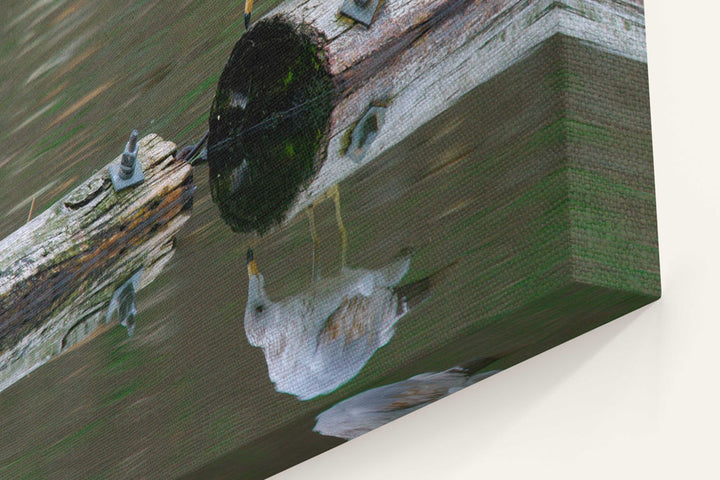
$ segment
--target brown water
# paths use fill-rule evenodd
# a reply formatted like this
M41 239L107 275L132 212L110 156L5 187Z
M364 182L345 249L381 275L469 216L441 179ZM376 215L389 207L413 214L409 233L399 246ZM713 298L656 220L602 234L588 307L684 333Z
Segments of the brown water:
M312 432L313 417L348 396L423 372L443 370L480 356L510 353L492 368L503 368L582 331L582 325L531 324L519 317L499 330L496 319L517 309L517 299L538 297L555 287L550 257L517 261L513 254L536 245L562 241L562 233L544 227L564 202L564 192L543 183L559 167L557 85L580 97L600 91L582 106L573 120L597 128L583 140L598 158L629 150L632 180L613 179L638 189L639 203L652 191L646 66L617 58L568 42L568 50L580 60L567 75L552 44L468 95L460 103L339 185L342 213L348 236L348 266L373 270L388 264L402 252L412 250L411 266L403 285L436 274L430 299L400 319L391 342L377 351L355 378L331 394L304 401L274 390L262 350L248 344L243 327L247 291L246 250L252 246L270 298L279 301L305 292L311 285L312 243L307 218L298 215L286 228L262 238L236 234L223 223L210 197L206 166L196 167L197 192L193 215L178 236L176 255L156 281L137 294L137 327L132 338L118 325L48 364L0 394L0 476L4 478L166 478L184 474L203 479L242 471L244 478L262 478L342 442ZM38 212L119 153L130 130L136 126L182 144L202 135L217 79L235 40L242 32L242 2L140 2L122 12L111 2L11 2L1 19L0 72L0 150L0 236L22 225L34 195ZM340 239L331 201L315 209L319 244L316 261L324 278L338 274L340 266ZM593 65L603 62L606 77L598 81ZM258 2L255 16L273 2ZM23 16L33 4L40 8Z

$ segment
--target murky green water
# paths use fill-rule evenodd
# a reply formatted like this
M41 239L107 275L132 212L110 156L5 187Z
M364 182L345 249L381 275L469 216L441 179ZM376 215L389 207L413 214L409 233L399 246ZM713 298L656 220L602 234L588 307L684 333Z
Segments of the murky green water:
M247 250L251 247L271 302L284 302L312 291L314 267L325 280L341 277L341 242L332 199L314 209L319 249L314 253L309 220L301 214L285 228L261 238L232 232L212 202L206 166L196 167L197 192L193 215L178 235L176 255L156 281L137 294L137 324L132 338L119 325L47 364L0 394L0 475L4 478L78 478L127 478L212 477L240 471L248 478L262 478L342 442L313 432L314 417L340 401L374 387L403 380L424 372L439 372L481 356L497 355L505 358L486 368L503 368L589 328L541 315L545 305L533 305L521 313L517 307L560 288L560 272L554 271L555 255L568 239L556 223L567 214L566 191L555 182L565 174L561 142L575 134L589 163L629 150L629 171L609 180L631 191L639 208L654 208L647 97L646 66L596 52L571 41L562 44L578 62L560 64L560 44L552 42L519 65L475 90L454 107L339 185L340 206L347 237L347 268L374 272L409 254L409 267L392 286L399 287L430 278L430 297L400 318L390 339L369 358L356 376L333 392L304 401L275 389L262 348L250 346L243 326L248 296ZM61 2L12 3L2 21L0 101L0 188L0 236L23 224L34 195L38 212L121 151L129 131L135 127L183 144L202 135L218 77L235 41L243 31L242 2L140 2L120 12L113 2ZM566 117L557 106L559 88L573 98L590 98ZM601 310L603 299L568 290L568 302L585 302L590 310ZM594 64L604 65L605 77L598 81ZM272 2L258 2L255 10L261 14ZM643 227L652 235L655 223Z
M198 138L207 127L207 115L221 71L237 39L244 32L242 2L210 1L138 1L123 7L112 1L11 1L3 3L0 19L0 127L0 183L3 193L0 203L0 236L5 236L19 227L27 218L33 196L37 197L35 209L41 211L121 152L131 130L137 127L142 135L155 132L182 145ZM279 1L257 2L254 15L258 18Z

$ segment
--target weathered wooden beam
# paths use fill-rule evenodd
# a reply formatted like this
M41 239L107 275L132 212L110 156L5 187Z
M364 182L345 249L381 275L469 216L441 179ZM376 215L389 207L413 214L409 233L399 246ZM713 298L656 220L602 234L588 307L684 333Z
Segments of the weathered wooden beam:
M296 196L284 218L288 220L312 203L329 188L398 143L423 124L451 106L473 88L495 76L528 55L544 41L556 34L564 34L587 42L596 48L631 59L646 62L643 0L397 0L382 2L371 26L367 28L339 14L342 0L289 0L278 7L252 28L262 28L272 22L286 22L314 38L338 91L333 102L325 144L318 149L318 169ZM374 105L385 107L383 123L359 157L348 150L353 130L366 112ZM284 60L282 54L258 49L248 54L260 60L256 67L259 71ZM249 92L239 92L244 110ZM238 75L250 75L244 68Z
M79 341L105 323L108 306L115 290L142 267L139 290L155 278L172 255L174 235L189 217L194 189L191 164L174 158L176 145L153 134L139 140L138 161L145 173L145 181L141 185L117 192L113 189L107 168L102 169L43 213L0 242L0 391Z

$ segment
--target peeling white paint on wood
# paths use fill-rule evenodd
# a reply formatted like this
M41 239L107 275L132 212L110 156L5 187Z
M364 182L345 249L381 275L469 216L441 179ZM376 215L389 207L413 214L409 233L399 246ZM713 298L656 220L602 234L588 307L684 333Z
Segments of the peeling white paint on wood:
M63 338L75 327L82 325L83 335L73 334L74 341L105 325L105 314L115 289L142 266L143 272L138 289L147 285L159 274L174 252L173 240L177 231L191 215L184 207L193 196L192 166L173 157L177 146L153 134L140 139L138 159L145 173L145 183L116 193L111 186L107 168L101 170L33 220L0 242L0 336L3 347L0 351L0 391L61 353ZM62 288L45 289L58 274L66 280ZM44 302L32 296L57 295L56 300Z

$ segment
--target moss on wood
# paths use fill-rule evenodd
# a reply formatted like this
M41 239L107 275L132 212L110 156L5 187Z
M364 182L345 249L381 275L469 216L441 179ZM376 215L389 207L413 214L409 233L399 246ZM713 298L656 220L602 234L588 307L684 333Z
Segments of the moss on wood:
M208 153L212 194L223 218L234 231L243 232L257 231L261 233L282 221L301 187L320 167L335 89L323 55L324 39L306 27L300 29L280 18L259 23L238 41L220 78L209 121L210 130Z

